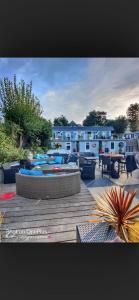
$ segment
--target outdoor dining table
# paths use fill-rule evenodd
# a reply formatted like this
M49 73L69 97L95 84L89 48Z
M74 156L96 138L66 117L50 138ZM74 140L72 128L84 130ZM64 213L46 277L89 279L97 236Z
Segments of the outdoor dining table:
M84 158L88 161L96 161L96 157L92 156L88 157L90 156L84 156Z
M123 158L124 160L124 155L115 153L105 153L100 155L102 156L100 157L109 157L111 160L111 177L113 172L114 172L115 168L115 163L118 162L118 174L119 176L120 166L120 162Z

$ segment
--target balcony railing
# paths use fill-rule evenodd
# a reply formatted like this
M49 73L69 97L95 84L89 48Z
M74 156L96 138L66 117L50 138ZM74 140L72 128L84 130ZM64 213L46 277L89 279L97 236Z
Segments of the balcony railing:
M111 136L107 137L99 136L97 137L85 135L86 136L81 136L65 137L60 136L62 137L52 137L51 140L56 140L57 142L68 141L66 142L75 141L80 141L91 140L89 141L94 140L100 140L98 139L106 140L104 139L108 140L106 139L110 140L114 138Z

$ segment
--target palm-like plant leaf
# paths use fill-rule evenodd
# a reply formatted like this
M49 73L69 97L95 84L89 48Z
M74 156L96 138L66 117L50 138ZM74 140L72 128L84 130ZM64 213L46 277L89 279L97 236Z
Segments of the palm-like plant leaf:
M90 222L100 222L105 221L111 224L115 229L118 235L127 242L133 242L138 241L139 243L139 204L136 205L130 209L131 205L133 204L133 200L136 194L136 191L131 191L125 192L124 189L120 188L111 188L110 190L103 195L99 195L96 200L96 208L95 213L91 215L96 217L98 218L94 220L90 220Z

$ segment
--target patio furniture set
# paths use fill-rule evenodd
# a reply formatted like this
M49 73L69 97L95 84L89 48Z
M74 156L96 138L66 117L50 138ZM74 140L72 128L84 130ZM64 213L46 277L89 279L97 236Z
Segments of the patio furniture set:
M114 178L118 178L120 177L120 173L124 173L123 172L127 173L127 177L128 177L130 173L132 176L132 173L137 167L134 155L130 155L126 156L122 154L108 154L104 153L106 154L101 154L99 157L99 168L101 168L102 174L102 178L104 174L108 174L109 176L110 177Z
M83 179L95 179L95 175L96 157L93 155L84 155L86 154L79 155L75 154L69 155L58 155L57 153L53 153L53 155L45 155L45 157L38 156L31 160L23 160L3 166L4 179L4 183L15 182L16 179L16 189L17 195L27 199L47 200L52 199L59 199L77 194L81 192L80 183L80 177ZM116 234L113 228L106 223L97 225L87 223L85 224L76 226L76 238L78 242L84 243L101 242L114 240L116 238ZM132 155L125 157L121 154L106 154L102 154L99 158L99 165L102 169L102 178L104 174L109 174L109 176L113 176L114 172L117 172L119 177L120 172L132 173L137 167L135 159Z

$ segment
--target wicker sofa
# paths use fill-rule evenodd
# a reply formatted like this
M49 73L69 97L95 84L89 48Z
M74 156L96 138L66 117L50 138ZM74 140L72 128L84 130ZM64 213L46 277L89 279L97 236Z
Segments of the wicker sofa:
M43 199L60 198L70 196L80 192L80 172L76 172L72 173L69 173L60 175L50 176L35 176L25 175L18 173L16 175L16 189L17 195L19 195L26 198L39 199Z

